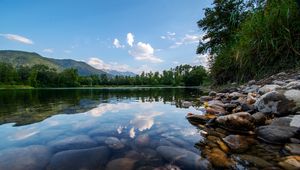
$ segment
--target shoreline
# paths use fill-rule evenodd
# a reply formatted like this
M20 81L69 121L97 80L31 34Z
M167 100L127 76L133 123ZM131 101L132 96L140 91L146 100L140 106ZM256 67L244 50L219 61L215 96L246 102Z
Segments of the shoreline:
M237 168L241 164L247 164L249 168L274 169L299 169L300 165L300 71L293 73L288 73L282 72L264 79L258 81L252 80L246 84L235 87L227 87L218 92L211 91L208 96L201 96L200 101L202 101L204 113L200 114L188 113L186 117L190 123L198 128L204 139L196 144L202 152L202 156L210 161L214 168Z

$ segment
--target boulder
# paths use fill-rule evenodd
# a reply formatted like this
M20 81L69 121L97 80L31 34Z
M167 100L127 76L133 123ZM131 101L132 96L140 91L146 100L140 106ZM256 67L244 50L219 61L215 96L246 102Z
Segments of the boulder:
M257 100L254 105L257 110L264 113L274 113L278 115L278 116L282 116L290 113L295 105L296 104L292 101L286 98L285 95L275 91L271 91L273 92L269 92L263 95L258 99Z
M252 116L254 119L255 124L258 125L264 125L267 119L267 118L266 114L261 112L256 112L258 113L254 113Z
M210 163L206 160L202 159L199 155L195 153L181 148L166 146L159 146L156 150L164 159L177 165L183 168L184 169L210 169Z
M285 144L284 149L286 152L292 155L300 155L300 144L299 144L287 143L289 144Z
M84 149L94 147L98 146L96 145L98 144L89 137L90 136L84 135L79 135L75 136L69 137L59 140L55 140L48 143L48 144L54 152L63 151L63 150L80 149Z
M252 85L250 86L246 86L242 91L245 93L254 93L258 92L259 88L260 87L256 85Z
M273 126L284 126L293 127L300 128L300 115L292 115L294 116L289 116L277 118L274 119L271 124Z
M293 138L299 135L299 129L295 127L283 126L277 126L267 125L269 126L264 126L258 127L256 131L257 131L258 138L259 138L269 143L278 144L282 144L286 143L290 141L290 138Z
M285 86L287 84L283 81L277 80L275 80L274 79L273 84L281 86Z
M290 106L291 108L289 109L293 112L297 112L300 111L300 90L288 90L284 92L284 96L289 100L293 102L292 103Z
M213 118L215 118L215 116L213 115L209 115L207 114L203 115L199 115L191 113L188 113L186 117L191 124L196 125L201 124L205 124L210 120Z
M300 164L300 156L288 156L281 159L283 160L278 163L279 165L280 166L286 170L299 170Z
M254 85L256 82L256 80L251 80L246 84L250 85Z
M71 150L60 152L54 155L52 158L48 167L48 170L76 170L87 169L104 169L104 166L108 160L110 155L109 149L106 147L101 147L91 148L89 149Z
M237 112L239 113L234 113L229 115L221 116L216 119L216 122L223 127L230 130L235 131L246 131L253 130L254 128L254 118L249 113L245 112Z
M285 89L296 89L300 90L300 81L293 81L284 86Z
M217 95L217 92L213 91L210 91L209 94L209 96L214 97Z
M281 88L281 86L274 84L270 85L266 85L262 87L258 90L258 93L262 95L272 91L276 91L277 89Z
M212 100L214 98L210 96L201 96L199 100L202 102L206 102Z
M45 167L48 163L51 156L51 154L48 148L44 146L40 145L33 145L29 146L20 148L15 148L2 150L0 153L0 169L3 170L37 170L43 169L47 168Z
M255 143L255 140L252 138L247 136L235 135L229 135L224 138L223 139L224 143L225 142L232 152L235 152L240 153L246 151L251 145Z

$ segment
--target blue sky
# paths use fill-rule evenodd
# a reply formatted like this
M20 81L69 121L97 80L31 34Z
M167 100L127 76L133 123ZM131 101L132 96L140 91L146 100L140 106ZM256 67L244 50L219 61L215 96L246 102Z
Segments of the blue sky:
M204 13L203 8L207 7L211 4L211 0L47 0L0 0L0 18L1 22L0 33L0 49L4 50L20 50L36 52L46 57L57 58L68 58L87 62L97 68L104 69L115 69L121 71L131 71L135 72L148 71L159 71L173 67L180 64L192 64L194 65L205 64L206 60L205 56L195 54L198 42L203 33L197 26L196 22L203 17Z

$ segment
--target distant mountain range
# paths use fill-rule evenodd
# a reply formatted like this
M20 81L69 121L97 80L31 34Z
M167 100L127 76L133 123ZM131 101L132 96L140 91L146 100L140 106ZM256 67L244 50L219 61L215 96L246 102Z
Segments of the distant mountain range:
M110 76L122 75L123 76L134 76L137 74L130 72L122 72L114 70L103 70L97 69L84 62L70 59L59 59L47 58L40 55L36 53L32 52L17 51L11 50L0 50L0 62L10 63L14 66L28 66L30 67L37 64L42 64L47 66L51 68L55 68L56 70L61 71L67 68L74 68L78 70L79 75L84 76L98 74L96 75L106 74Z

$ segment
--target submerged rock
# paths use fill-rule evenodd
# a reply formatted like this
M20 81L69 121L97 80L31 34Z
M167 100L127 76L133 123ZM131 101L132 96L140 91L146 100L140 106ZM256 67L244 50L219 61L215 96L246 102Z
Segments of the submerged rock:
M96 142L92 140L89 136L85 135L77 135L79 136L75 136L69 137L59 140L52 141L48 144L54 152L63 151L63 150L78 149L84 149L93 147L97 146Z
M118 138L114 137L109 137L105 139L105 142L110 148L115 149L120 149L124 147L124 145Z
M98 170L104 169L104 164L108 161L110 154L109 149L106 147L98 147L94 148L86 149L75 150L71 150L60 152L56 154L52 157L51 161L48 167L48 170L74 170L79 169L77 170L86 169L100 169Z
M179 166L185 169L209 169L210 167L210 163L206 160L202 159L198 154L192 152L181 148L166 146L160 146L157 148L157 152L165 159L170 162L173 162L174 164Z
M196 125L201 124L205 124L210 120L216 117L217 116L207 114L201 115L194 114L192 113L188 113L186 117L191 124Z
M213 166L221 168L229 168L233 166L234 164L233 160L232 160L229 158L227 156L223 151L217 148L213 148L212 150L206 152L207 155L206 155L208 159L213 165Z
M242 155L237 155L238 159L239 157L241 161L246 161L252 165L259 168L263 168L272 167L272 164L263 159L262 158L251 155L248 155L244 154Z
M255 140L252 138L247 136L235 135L230 135L223 138L223 140L231 150L231 151L240 153L246 151L251 145L255 143Z
M239 113L234 113L229 115L217 117L216 122L220 124L223 127L230 130L237 131L246 131L253 130L254 128L254 118L249 113L245 112L237 112Z
M109 162L106 167L106 170L130 170L134 169L134 165L136 161L136 160L128 158L118 158L120 159L115 159Z
M36 170L45 169L45 166L48 164L51 154L48 148L44 146L40 145L34 145L26 147L20 148L7 149L0 152L0 169L3 170Z

